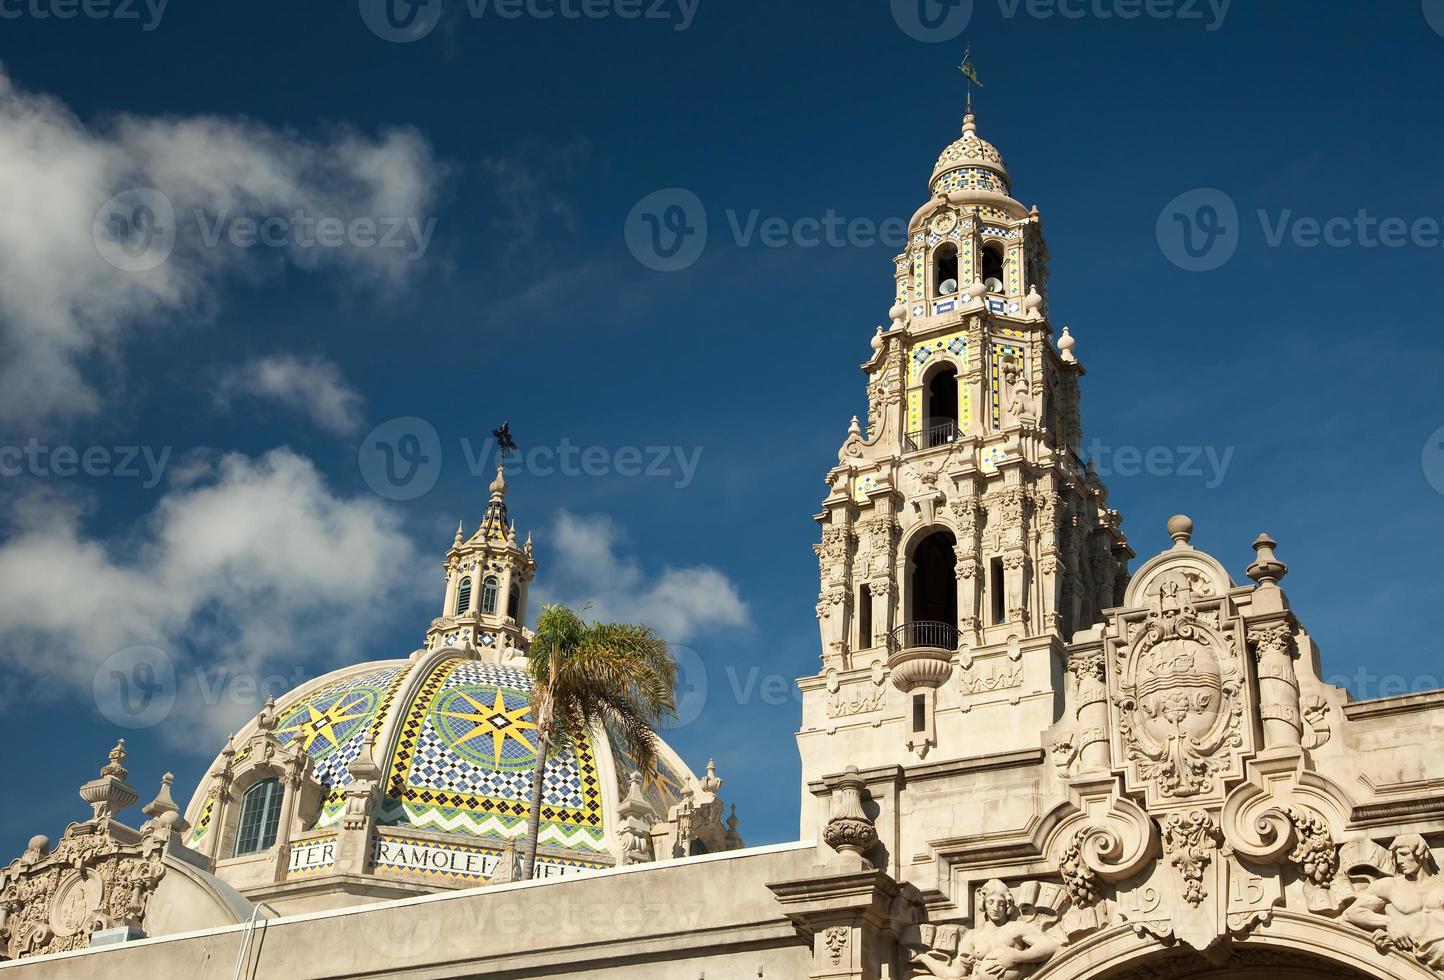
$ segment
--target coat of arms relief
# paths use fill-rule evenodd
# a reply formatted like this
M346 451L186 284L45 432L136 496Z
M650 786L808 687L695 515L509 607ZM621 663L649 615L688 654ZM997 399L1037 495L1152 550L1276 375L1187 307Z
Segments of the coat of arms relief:
M1196 579L1180 574L1164 577L1150 595L1146 617L1125 622L1126 639L1117 645L1112 669L1111 728L1116 739L1115 760L1121 760L1129 790L1141 792L1150 806L1177 806L1222 799L1226 778L1241 776L1243 758L1253 749L1253 727L1244 723L1249 699L1248 677L1233 623L1220 623L1222 597L1214 597L1205 615L1194 589Z

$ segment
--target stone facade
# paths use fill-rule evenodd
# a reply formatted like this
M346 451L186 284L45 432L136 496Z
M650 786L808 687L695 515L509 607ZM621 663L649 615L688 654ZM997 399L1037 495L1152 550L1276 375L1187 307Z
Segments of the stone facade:
M665 776L643 781L600 730L567 761L579 795L560 794L544 827L543 861L561 870L538 881L515 881L515 791L527 785L525 683L510 674L526 647L526 591L537 567L508 520L501 477L476 535L459 534L446 558L444 608L411 658L340 671L270 705L224 748L183 816L164 786L136 831L115 818L139 797L125 782L123 745L80 794L93 810L52 848L42 836L0 875L0 980L159 976L280 978L423 977L731 978L1053 980L1176 978L1438 977L1444 969L1444 753L1444 691L1356 703L1321 679L1319 648L1291 607L1276 542L1260 534L1242 585L1196 544L1188 517L1169 521L1172 546L1137 567L1106 489L1081 457L1080 363L1071 333L1053 331L1041 213L1016 201L1003 159L968 116L961 138L945 149L895 268L895 304L864 365L868 425L853 419L818 516L820 669L802 680L800 842L746 850L712 767L699 779L668 749ZM275 840L237 856L250 792L274 781ZM462 855L438 874L406 856Z

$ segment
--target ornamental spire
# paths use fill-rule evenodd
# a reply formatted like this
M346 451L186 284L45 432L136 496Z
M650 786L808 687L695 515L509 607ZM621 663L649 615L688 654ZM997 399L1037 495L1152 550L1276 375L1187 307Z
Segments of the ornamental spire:
M508 486L504 474L504 467L498 466L496 479L490 484L490 499L481 523L480 536L486 540L507 541L510 524L505 501Z

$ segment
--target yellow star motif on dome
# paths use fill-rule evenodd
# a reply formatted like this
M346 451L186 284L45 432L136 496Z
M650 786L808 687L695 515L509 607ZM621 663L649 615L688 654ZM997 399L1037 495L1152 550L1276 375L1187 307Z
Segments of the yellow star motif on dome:
M335 729L346 722L364 718L369 713L364 707L368 697L362 692L356 700L340 699L321 713L312 705L306 705L307 718L297 718L294 724L278 730L277 735L293 734L301 743L303 749L308 752L316 741L324 737L331 746L339 746L340 740Z
M494 704L489 707L478 701L463 691L457 692L459 697L475 708L475 712L462 712L442 711L441 716L473 722L475 726L472 731L454 743L458 745L489 734L492 738L495 761L501 761L503 747L507 738L512 738L530 752L535 753L536 748L519 733L524 729L536 730L536 724L524 719L531 709L528 703L514 709L507 709L502 690L497 688Z

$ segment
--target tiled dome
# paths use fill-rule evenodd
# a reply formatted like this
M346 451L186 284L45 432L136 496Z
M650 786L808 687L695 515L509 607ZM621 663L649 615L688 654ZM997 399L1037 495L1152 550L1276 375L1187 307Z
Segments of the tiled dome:
M451 835L490 850L523 838L535 770L536 728L530 712L530 681L520 662L502 663L441 649L411 660L361 665L321 678L278 700L274 735L286 745L297 740L311 757L324 794L314 825L320 829L340 823L345 806L344 788L353 781L348 768L369 737L385 780L377 825ZM539 842L553 852L567 852L579 866L611 866L617 846L612 824L635 764L624 744L599 727L569 751L551 754L547 767ZM699 781L668 746L660 746L657 774L644 782L642 793L661 819ZM198 846L212 830L208 816L215 803L198 795L190 807L193 826L190 843ZM258 728L254 720L231 741L243 747Z
M943 151L934 170L930 186L935 193L967 189L984 189L1006 194L1010 193L1010 179L1001 154L994 145L976 135L976 118L969 113L965 119L962 136Z

